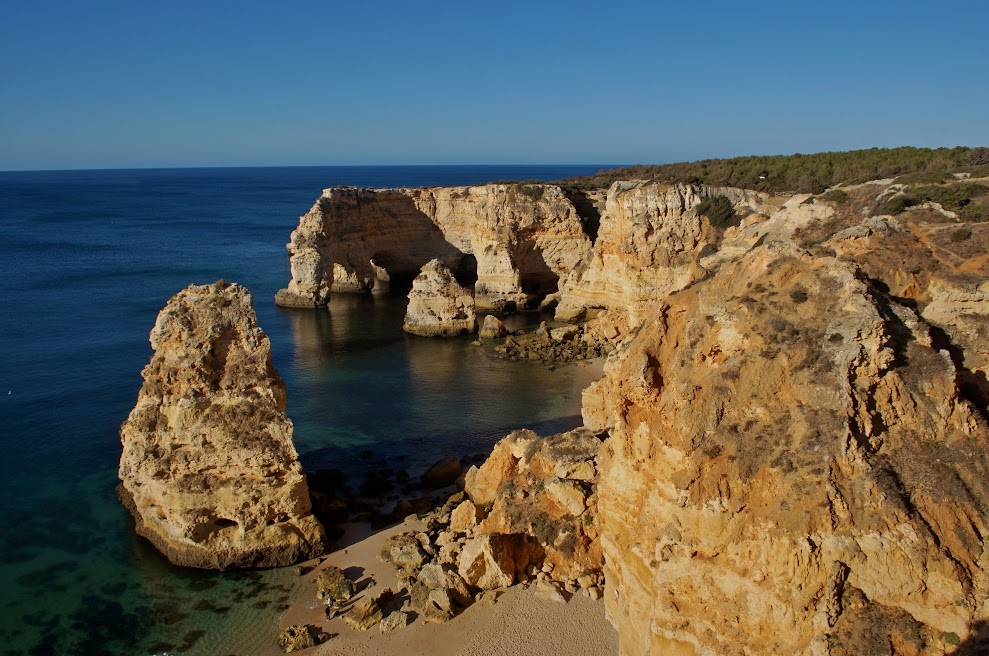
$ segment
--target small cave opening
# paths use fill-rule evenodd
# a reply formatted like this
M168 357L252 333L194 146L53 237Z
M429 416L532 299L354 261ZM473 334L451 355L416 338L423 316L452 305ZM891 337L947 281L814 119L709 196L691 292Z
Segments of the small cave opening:
M465 287L471 287L477 282L478 276L477 270L478 266L476 257L472 254L464 254L461 258L455 271L453 271L454 276L459 284Z

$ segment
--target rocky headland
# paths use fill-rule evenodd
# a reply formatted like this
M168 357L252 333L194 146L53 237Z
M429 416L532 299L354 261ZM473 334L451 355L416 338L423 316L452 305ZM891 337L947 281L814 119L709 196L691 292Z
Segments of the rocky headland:
M989 617L989 587L984 550L989 502L986 362L989 271L987 224L965 220L939 204L920 203L889 212L890 201L913 193L910 185L886 179L846 186L822 194L769 192L697 184L620 180L597 192L515 192L515 207L529 217L547 209L536 200L552 197L562 222L585 236L565 243L577 262L533 282L521 256L513 222L504 222L498 248L519 286L501 289L518 306L555 308L556 323L501 339L493 321L484 336L503 358L561 361L610 354L603 379L584 392L582 431L544 439L522 431L506 437L482 466L467 473L463 492L426 518L426 529L393 537L383 556L397 567L410 612L444 621L484 597L485 589L521 584L563 598L582 590L605 599L608 618L618 630L621 654L947 654L972 637ZM418 191L416 198L450 198L442 234L451 245L473 243L474 223L450 221L460 199L512 193L501 186ZM547 454L562 443L574 468ZM455 271L458 257L479 251L471 246L448 255Z
M394 583L358 594L346 570L332 571L329 560L309 571L325 603L310 632L295 626L285 640L323 632L414 631L417 619L442 625L497 600L505 589L527 589L546 601L601 600L624 655L893 654L907 656L958 654L982 641L989 618L986 536L989 531L989 223L983 220L989 178L947 174L932 184L927 173L915 179L877 179L803 193L654 179L617 179L598 189L528 183L416 189L329 188L301 220L289 243L292 280L275 298L282 306L325 307L330 293L370 292L414 278L405 329L419 334L452 335L476 331L478 314L543 308L556 319L525 335L509 334L495 317L486 317L478 344L505 358L568 361L608 356L602 379L584 391L581 429L547 437L515 430L431 506L402 500L386 515L395 525L374 544ZM140 403L131 420L147 435L159 430ZM177 407L156 383L145 382L153 406ZM215 513L197 523L228 531L227 514ZM122 480L174 480L154 473L136 477L121 463ZM212 446L186 440L182 458ZM125 436L126 462L158 461L130 455ZM157 507L157 487L141 507ZM195 394L181 408L203 405Z
M285 566L320 555L325 549L324 529L312 514L309 494L292 440L293 425L285 414L285 386L272 365L270 341L257 324L250 293L240 285L220 282L210 285L191 285L171 298L159 315L150 336L154 354L143 372L144 381L135 406L120 431L123 448L119 468L119 495L134 517L137 530L177 565L212 569Z
M477 311L509 311L529 305L557 287L558 279L576 266L592 246L575 207L558 185L491 184L471 187L375 189L336 187L327 189L292 232L289 244L291 279L287 287L276 294L276 303L291 307L324 307L330 292L366 292L382 287L383 282L416 277L425 263L436 258L457 275L473 283Z

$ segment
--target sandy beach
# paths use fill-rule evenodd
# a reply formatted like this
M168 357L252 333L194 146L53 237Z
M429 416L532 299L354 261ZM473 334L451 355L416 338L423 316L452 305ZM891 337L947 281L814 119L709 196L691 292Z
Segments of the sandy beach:
M318 627L334 637L320 646L294 653L317 656L343 656L399 654L410 656L539 656L562 653L578 656L615 656L618 652L617 633L604 616L604 604L579 593L564 603L542 599L530 587L518 585L505 590L494 603L477 602L444 624L428 624L418 619L405 628L383 634L376 625L367 631L358 631L349 626L341 616L327 621L323 602L315 598L316 579L321 569L331 566L340 567L357 585L359 591L351 604L367 595L374 596L387 588L398 591L398 580L394 569L376 557L387 538L404 531L423 529L423 522L406 522L372 534L367 525L350 525L341 543L350 545L328 555L314 570L305 574L299 587L299 597L280 619L280 630L292 624L307 624Z

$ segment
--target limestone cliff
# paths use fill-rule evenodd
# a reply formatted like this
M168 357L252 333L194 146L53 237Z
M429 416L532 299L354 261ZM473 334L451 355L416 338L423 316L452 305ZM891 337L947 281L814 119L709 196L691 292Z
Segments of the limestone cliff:
M135 518L137 530L177 565L208 568L283 566L320 555L324 548L324 530L310 512L310 499L292 440L292 424L285 414L285 386L272 365L269 339L257 324L249 292L241 285L220 283L203 286L191 285L171 298L158 317L150 336L154 353L143 373L144 381L136 405L121 428L122 453L119 466L120 496Z
M423 266L419 275L415 278L409 298L403 329L407 332L422 336L454 336L476 332L477 324L474 306L474 299L470 291L459 285L448 268L439 260L434 259Z
M375 189L340 187L327 189L300 222L288 245L292 280L276 297L278 304L313 307L325 305L327 292L360 292L372 290L383 275L412 278L426 262L437 257L459 276L476 277L475 295L479 309L504 310L520 306L557 289L559 278L575 267L592 246L574 206L559 187L552 185L515 185L495 184L470 187Z
M719 237L706 218L698 215L696 208L705 197L723 194L740 207L756 202L765 195L734 189L628 181L614 183L608 191L597 237L592 251L562 283L556 318L563 321L582 320L590 309L616 310L623 327L633 327L641 322L653 302L685 287L706 273L699 261L702 254L715 247Z
M598 510L605 561L607 613L619 630L622 654L944 654L989 615L986 540L989 505L989 431L979 411L958 395L959 373L948 352L937 350L926 322L869 281L858 266L829 255L815 256L791 245L770 242L756 246L738 261L724 263L716 274L660 302L630 341L607 363L605 378L584 392L584 423L595 430L611 430L599 463Z

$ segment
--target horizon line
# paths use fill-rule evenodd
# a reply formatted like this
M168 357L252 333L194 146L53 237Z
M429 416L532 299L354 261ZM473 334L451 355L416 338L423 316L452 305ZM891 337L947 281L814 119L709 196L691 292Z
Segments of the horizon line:
M452 168L479 167L574 167L595 166L618 168L636 165L663 165L661 164L621 164L588 162L584 163L492 164L479 163L473 164L309 164L299 165L287 164L265 165L219 165L197 166L144 166L122 167L64 168L16 169L0 169L0 173L82 172L186 170L276 168L378 168L395 167L407 168L448 167Z

